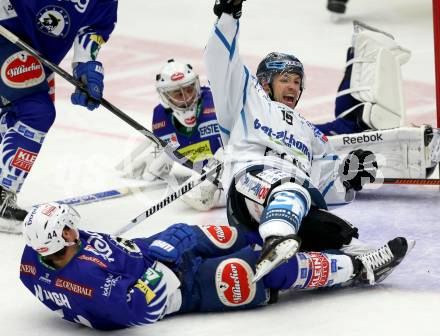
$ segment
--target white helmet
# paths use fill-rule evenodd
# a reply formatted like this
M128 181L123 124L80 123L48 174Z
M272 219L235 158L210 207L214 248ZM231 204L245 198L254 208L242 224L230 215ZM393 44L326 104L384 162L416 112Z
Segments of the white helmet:
M166 108L171 108L173 111L173 116L183 125L187 127L194 127L196 123L196 115L197 103L200 96L200 84L199 77L193 70L191 65L174 61L174 59L170 59L166 65L162 68L160 73L156 75L156 89L160 97L162 105Z
M27 244L41 255L46 256L58 252L66 246L70 246L76 244L73 242L66 242L62 236L63 229L67 226L76 232L77 237L79 237L77 226L80 219L79 213L71 206L54 202L44 204L35 206L30 210L23 223L23 234Z

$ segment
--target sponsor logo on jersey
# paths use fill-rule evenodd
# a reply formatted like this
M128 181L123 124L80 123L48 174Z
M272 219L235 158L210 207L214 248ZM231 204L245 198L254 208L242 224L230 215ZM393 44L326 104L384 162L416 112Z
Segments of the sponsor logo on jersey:
M180 144L178 141L176 133L172 133L159 137L168 144L169 142L173 148L177 148L181 145Z
M88 5L90 0L57 0L60 1L64 1L71 2L75 4L75 7L74 7L78 12L83 13L86 11Z
M37 155L37 153L32 152L19 147L12 160L11 165L12 166L21 170L28 172L30 171L36 159Z
M343 139L343 145L358 144L372 142L377 142L384 141L382 137L384 135L381 133L377 132L374 134L366 134L355 136L344 136Z
M36 17L37 21L36 23L39 30L45 34L49 35L53 37L60 37L62 38L66 37L69 31L71 22L68 12L64 8L57 6L51 5L43 8L37 13Z
M115 260L112 256L113 252L112 250L103 236L95 232L89 232L87 231L90 235L86 243L91 245L86 245L84 249L93 253L101 257L105 260L109 262L113 262Z
M57 208L58 207L48 204L47 205L46 204L42 210L42 214L43 214L49 217L52 215Z
M205 140L185 147L179 148L178 151L180 153L189 159L189 160L193 162L198 161L202 161L213 157L213 155L210 144L209 140Z
M202 231L209 239L214 245L222 249L227 249L234 245L237 239L237 232L236 228L227 226L203 225L205 226L201 226Z
M85 261L91 262L96 264L102 268L106 268L109 266L102 261L99 258L82 254L83 255L78 256L78 259ZM89 246L91 245L86 245Z
M153 123L152 127L154 131L155 130L156 130L166 127L166 121L164 120L161 121L156 123Z
M50 274L48 273L46 273L45 276L40 276L38 280L42 282L45 282L47 284L51 284Z
M230 258L221 262L217 268L215 274L215 283L218 296L222 303L226 306L239 306L249 304L254 299L256 291L256 283L252 282L253 273L252 269L246 261L236 258Z
M45 290L39 285L34 285L35 295L41 302L44 302L45 300L49 300L53 302L58 306L61 307L65 307L71 309L71 306L67 296L61 293L50 291Z
M219 126L216 120L212 120L202 123L198 126L198 130L201 138L205 138L215 134L220 134L220 131Z
M208 107L210 108L205 108L202 112L203 114L207 114L207 115L211 114L215 114L215 112L216 112L214 107Z
M38 59L24 51L20 51L13 54L6 59L1 66L1 77L4 83L11 88L29 88L37 85L41 83L45 80L45 73L42 65Z
M257 117L254 121L254 129L259 130L268 136L269 140L279 145L289 149L293 153L302 156L306 156L310 162L311 159L311 154L309 149L304 143L297 139L291 134L286 131L280 131L276 132L270 127L263 125Z
M142 279L139 279L134 287L138 289L145 294L145 298L148 305L156 296L154 289L158 286L161 281L163 277L163 273L154 269L154 268L149 267L142 277Z
M20 273L24 274L29 275L35 276L37 272L36 269L35 265L31 264L21 264L20 267Z
M104 284L100 288L103 290L102 295L106 297L110 297L111 293L113 287L115 287L117 283L122 277L121 275L115 277L114 275L109 273L105 280Z
M151 303L151 301L155 298L156 294L146 283L140 280L138 280L134 287L138 289L143 293L144 293L147 304Z
M310 279L307 285L308 288L313 288L325 286L327 284L330 271L330 265L329 261L327 257L321 253L313 252L309 252L310 257L309 259Z
M271 184L265 182L249 173L244 174L238 181L236 185L236 190L243 195L248 198L262 205L265 201L271 188Z
M93 289L89 287L79 284L72 282L72 281L61 278L56 278L55 281L55 287L61 288L66 290L72 293L83 296L91 298L93 295Z

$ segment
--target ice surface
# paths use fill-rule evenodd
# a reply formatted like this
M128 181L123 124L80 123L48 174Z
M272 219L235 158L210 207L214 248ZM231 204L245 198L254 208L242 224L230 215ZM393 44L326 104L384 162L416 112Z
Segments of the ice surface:
M359 227L362 239L379 246L395 236L403 235L417 240L416 247L398 269L382 284L373 288L301 293L285 293L278 304L257 310L231 313L195 314L170 318L156 324L112 333L116 335L302 335L419 335L430 336L438 335L437 321L440 311L440 222L440 193L437 187L416 187L388 186L381 189L364 191L352 205L336 210L339 214ZM325 1L249 0L244 5L240 51L251 68L255 69L259 59L268 52L276 50L294 53L304 62L307 74L307 87L299 107L313 122L331 119L334 98L352 28L350 20L359 19L392 33L403 46L412 50L412 58L403 68L409 122L420 124L435 121L434 68L431 0L350 1L346 17L337 24L331 24ZM154 77L163 62L172 57L192 63L206 81L201 57L214 17L211 11L213 0L125 0L120 2L118 25L109 43L103 47L101 56L105 65L106 79L105 97L148 128L151 121L151 111L157 100L153 85ZM69 104L71 85L57 77L57 120L19 197L19 203L23 206L125 186L129 183L119 178L112 167L144 138L103 108L93 113ZM2 269L0 280L0 335L98 335L96 331L64 322L38 302L18 281L18 266L23 242L22 237L0 234ZM165 195L165 191L156 185L146 193L78 207L82 215L82 227L89 230L113 232ZM176 201L128 233L129 237L152 234L179 220L193 224L226 223L225 214L221 209L201 214L189 209L180 201ZM70 67L68 58L61 64L66 68Z

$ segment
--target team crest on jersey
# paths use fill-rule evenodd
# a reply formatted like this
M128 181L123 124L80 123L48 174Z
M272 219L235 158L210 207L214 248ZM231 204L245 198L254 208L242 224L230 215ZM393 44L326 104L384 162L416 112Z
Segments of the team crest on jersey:
M63 38L67 36L71 25L70 18L68 12L64 8L57 6L46 6L39 11L36 16L37 18L37 26L40 31L48 35L55 37L59 37Z
M39 60L23 51L18 52L13 54L6 59L1 66L1 77L3 82L8 86L12 88L27 88L35 86L41 83L45 80L45 73L42 65Z
M206 235L213 244L222 249L227 249L234 245L237 239L238 233L237 235L237 230L235 227L223 226L209 225L205 225L201 227L202 232Z
M217 293L219 298L224 305L234 307L249 304L254 299L256 291L256 283L252 282L253 273L252 269L246 261L236 258L229 258L220 263L215 272L215 281Z

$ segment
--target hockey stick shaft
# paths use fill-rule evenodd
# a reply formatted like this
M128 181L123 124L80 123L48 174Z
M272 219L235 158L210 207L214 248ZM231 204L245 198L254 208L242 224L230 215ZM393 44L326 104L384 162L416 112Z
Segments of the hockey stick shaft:
M157 137L151 132L143 126L123 112L104 98L100 100L101 105L128 124L138 131L143 135L154 142L159 146L163 148L168 155L181 164L191 169L194 168L193 162L189 160L184 156L178 152L174 150L174 148L163 140ZM43 64L52 71L62 77L76 87L85 92L88 92L85 84L77 80L71 75L59 66L49 61L36 50L23 41L18 37L7 29L0 25L0 35L1 35L15 45L38 59Z
M110 199L117 198L133 194L137 192L141 192L147 188L143 186L141 187L124 187L116 189L113 189L95 193L72 197L54 201L61 204L73 205L75 206L98 202Z
M383 181L378 181L378 183L388 184L419 185L440 185L440 179L433 179L413 178L384 178Z
M155 213L171 203L201 183L206 179L215 177L221 170L223 166L223 163L218 163L217 165L196 180L192 180L180 187L176 190L167 195L167 196L157 203L131 220L130 222L112 234L116 236L119 236L125 233Z

